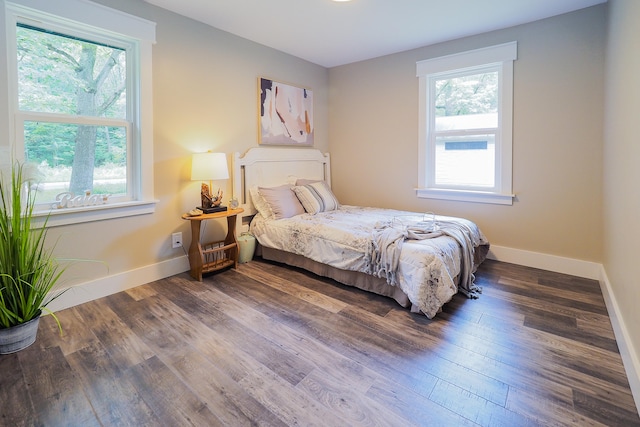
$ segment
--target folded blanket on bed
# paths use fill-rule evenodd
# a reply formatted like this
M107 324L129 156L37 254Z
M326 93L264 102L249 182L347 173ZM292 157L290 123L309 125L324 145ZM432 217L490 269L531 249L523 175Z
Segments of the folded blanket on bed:
M381 278L385 278L389 284L395 286L397 282L397 273L403 242L408 239L419 240L428 239L446 235L456 240L460 246L462 254L458 290L470 298L477 298L482 289L474 284L473 268L475 249L480 242L470 228L464 222L439 219L435 228L431 223L419 222L402 227L392 226L389 222L377 224L373 232L372 238L365 255L366 268L368 273Z

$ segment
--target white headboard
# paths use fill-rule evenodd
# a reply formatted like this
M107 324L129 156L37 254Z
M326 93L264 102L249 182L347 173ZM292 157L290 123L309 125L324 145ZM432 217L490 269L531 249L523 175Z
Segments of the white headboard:
M325 180L331 186L330 171L330 157L328 153L323 153L317 149L305 148L274 148L256 147L249 149L242 157L239 152L234 153L232 161L233 177L233 197L237 198L244 211L237 223L237 231L247 231L249 223L256 211L251 201L249 190L253 186L271 187L289 183L296 178Z

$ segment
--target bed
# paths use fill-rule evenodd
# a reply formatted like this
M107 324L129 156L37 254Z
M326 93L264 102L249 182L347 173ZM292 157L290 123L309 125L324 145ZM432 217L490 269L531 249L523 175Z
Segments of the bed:
M473 274L488 252L489 242L474 223L465 219L388 209L352 206L340 204L331 191L330 156L313 148L297 148L255 147L243 154L235 153L233 157L233 194L244 210L237 224L239 233L250 231L258 241L259 254L265 259L301 268L344 284L395 299L400 305L433 318L456 293L462 292L471 298L476 298L481 290L473 284Z

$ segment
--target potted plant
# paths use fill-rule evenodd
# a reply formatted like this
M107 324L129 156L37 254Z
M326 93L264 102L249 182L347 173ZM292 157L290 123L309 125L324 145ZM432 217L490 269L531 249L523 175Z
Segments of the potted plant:
M10 179L4 174L0 176L0 354L8 354L24 349L35 342L40 316L48 304L60 296L64 291L55 291L54 288L64 270L53 254L53 248L44 247L47 234L47 217L42 227L34 227L33 221L36 192L31 189L22 164L14 163L11 167ZM59 328L61 323L54 316Z

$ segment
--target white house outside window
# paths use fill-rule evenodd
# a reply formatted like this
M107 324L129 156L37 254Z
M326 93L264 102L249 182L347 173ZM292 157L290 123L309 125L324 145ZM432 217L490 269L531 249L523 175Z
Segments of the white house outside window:
M94 3L75 0L44 2L40 0L19 0L6 3L10 80L10 93L14 94L12 114L15 127L13 152L16 158L37 168L39 185L35 186L37 210L43 213L53 213L50 224L72 223L152 212L154 208L152 177L151 45L155 38L155 24Z
M513 43L417 62L417 75L420 83L419 178L418 197L505 204L512 204L511 182L512 142L512 100L513 62L517 54L517 44Z

